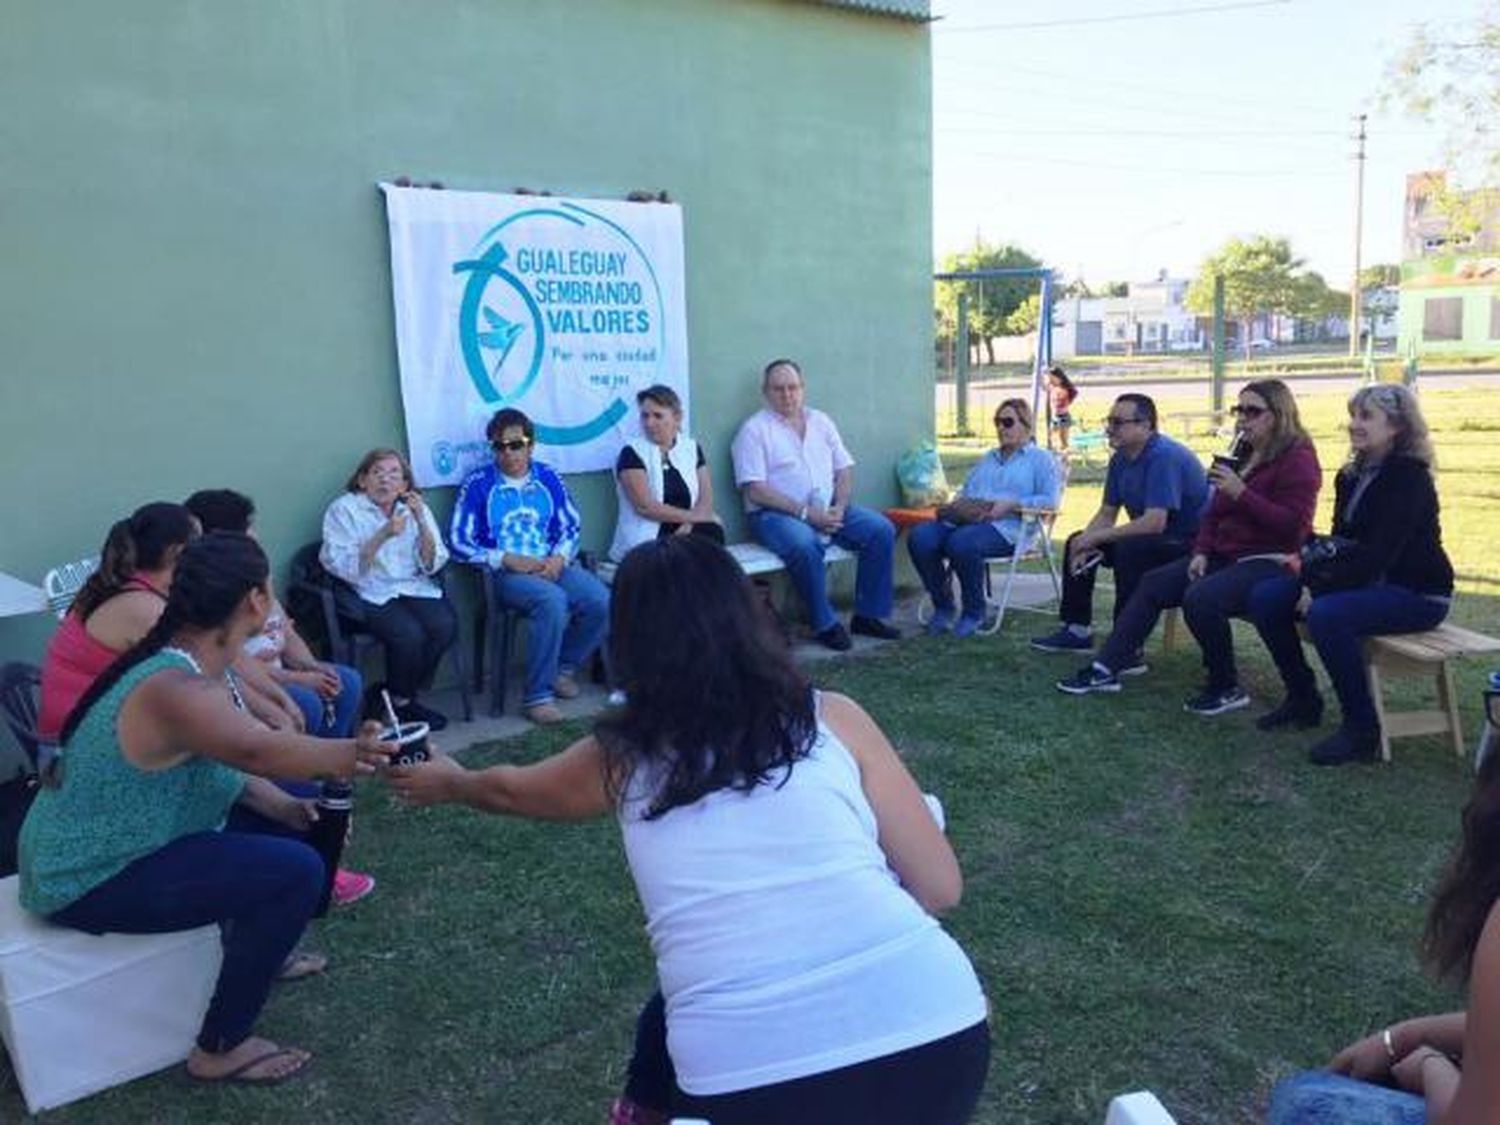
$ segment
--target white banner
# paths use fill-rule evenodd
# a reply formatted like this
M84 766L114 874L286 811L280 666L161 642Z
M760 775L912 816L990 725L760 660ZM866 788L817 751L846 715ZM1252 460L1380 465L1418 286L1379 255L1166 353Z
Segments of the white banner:
M492 456L483 435L486 422L502 406L518 407L536 423L538 455L563 473L610 469L625 439L639 433L634 395L654 382L669 385L689 405L681 208L673 205L404 188L381 183L388 212L398 361L411 460L419 486L457 484L469 470Z

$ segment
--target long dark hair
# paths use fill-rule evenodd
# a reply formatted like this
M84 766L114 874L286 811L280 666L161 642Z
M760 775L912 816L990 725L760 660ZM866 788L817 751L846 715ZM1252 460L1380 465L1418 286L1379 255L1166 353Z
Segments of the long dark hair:
M211 629L227 622L248 591L265 587L269 576L269 563L259 544L248 535L217 531L188 543L180 556L163 613L145 637L115 660L92 684L65 719L59 741L65 746L92 706L130 670L162 649L182 627Z
M166 502L153 502L143 506L111 527L101 550L99 566L79 591L71 609L84 621L103 603L122 591L129 579L139 570L155 570L163 565L170 550L187 544L198 532L194 517L184 505Z
M1466 982L1470 973L1474 952L1490 911L1500 896L1500 753L1490 753L1481 768L1472 795L1463 812L1460 842L1439 884L1428 917L1423 945L1428 966L1440 976L1454 976Z
M644 767L655 786L646 815L651 819L722 789L751 790L808 753L817 733L812 692L756 603L748 580L728 552L705 537L676 536L647 542L625 555L612 588L610 649L614 674L628 702L596 724L595 732L605 752L610 784L617 800L635 771Z

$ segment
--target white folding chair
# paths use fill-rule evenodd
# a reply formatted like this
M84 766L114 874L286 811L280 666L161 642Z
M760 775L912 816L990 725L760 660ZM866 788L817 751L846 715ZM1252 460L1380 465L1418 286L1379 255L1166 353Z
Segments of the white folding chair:
M96 555L64 564L46 572L43 584L49 607L59 620L63 618L80 590L88 579L98 569L99 559Z
M1025 562L1044 561L1051 580L1054 599L1060 601L1061 593L1060 575L1051 540L1053 527L1059 513L1070 470L1070 460L1063 451L1052 451L1056 465L1057 497L1052 507L1030 507L1021 509L1020 548L1011 555L985 560L985 584L986 620L976 632L991 636L999 631L1010 608L1014 586L1021 564ZM931 619L932 608L930 598L924 596L918 608L918 620L924 624ZM1013 608L1036 612L1051 612L1052 607L1017 605Z

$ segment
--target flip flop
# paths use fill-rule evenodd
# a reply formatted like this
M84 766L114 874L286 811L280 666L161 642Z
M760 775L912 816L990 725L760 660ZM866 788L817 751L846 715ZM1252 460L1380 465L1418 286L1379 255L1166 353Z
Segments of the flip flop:
M195 1083L205 1085L220 1085L275 1086L301 1074L312 1060L312 1056L294 1048L280 1047L254 1057L233 1070L216 1077L198 1076L187 1070L188 1078ZM297 1058L301 1060L297 1066L285 1073L257 1076L247 1073L280 1057Z
M295 981L324 972L328 967L329 959L325 954L308 950L296 950L285 961L277 977L278 981L286 982Z

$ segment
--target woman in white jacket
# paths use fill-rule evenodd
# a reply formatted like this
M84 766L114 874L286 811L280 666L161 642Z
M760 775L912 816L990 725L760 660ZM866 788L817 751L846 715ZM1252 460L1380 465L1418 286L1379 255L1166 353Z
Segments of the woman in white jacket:
M643 437L630 440L622 449L615 466L619 511L615 535L608 557L617 563L633 548L644 542L674 534L704 535L721 544L725 541L722 523L714 509L711 477L701 445L682 431L682 405L677 393L665 385L652 385L637 395Z

